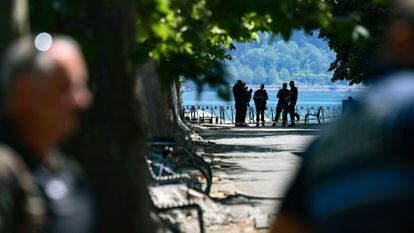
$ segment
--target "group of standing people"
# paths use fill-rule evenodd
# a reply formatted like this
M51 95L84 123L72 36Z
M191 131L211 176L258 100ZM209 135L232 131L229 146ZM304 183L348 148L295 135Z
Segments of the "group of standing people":
M295 125L295 117L299 118L299 114L295 112L298 96L298 90L294 83L294 81L290 81L289 83L290 89L287 89L287 83L283 83L282 87L283 88L279 90L277 94L278 102L276 109L276 116L274 120L274 122L272 126L276 126L279 120L281 113L282 115L282 126L286 127L287 121L287 116L289 112L291 122L290 127L294 127Z
M283 83L282 89L279 90L277 94L278 102L276 109L276 116L272 125L272 126L276 126L279 120L281 113L282 115L282 126L286 126L287 122L287 115L290 115L291 122L290 127L295 127L295 117L299 119L299 114L295 112L295 109L298 97L298 90L293 80L289 82L290 89L287 89L287 83ZM233 87L233 93L235 102L236 114L236 121L235 126L247 126L245 120L247 113L247 109L252 96L252 89L249 90L245 83L240 80L239 79ZM260 124L265 127L265 111L267 107L268 96L267 92L264 87L264 84L261 84L259 89L254 93L253 98L255 103L256 111L256 126L260 126Z

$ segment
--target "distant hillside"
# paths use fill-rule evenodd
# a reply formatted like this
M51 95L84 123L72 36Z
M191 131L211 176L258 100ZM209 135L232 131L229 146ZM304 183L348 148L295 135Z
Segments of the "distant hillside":
M249 84L258 84L262 83L269 84L280 84L294 79L298 84L307 85L330 85L332 74L327 71L331 62L335 60L335 53L330 50L326 42L318 38L317 33L313 35L307 35L302 32L295 32L288 43L281 38L276 36L272 41L271 35L263 33L259 34L260 42L247 43L243 44L236 44L236 50L231 52L233 60L226 63L228 68L228 71L233 80L241 79Z

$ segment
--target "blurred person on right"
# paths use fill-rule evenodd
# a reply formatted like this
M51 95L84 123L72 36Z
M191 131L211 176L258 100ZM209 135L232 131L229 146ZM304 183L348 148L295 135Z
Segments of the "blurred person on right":
M275 233L300 233L311 232L334 233L349 233L414 232L414 148L412 144L414 136L414 0L395 1L382 43L380 63L376 63L376 67L381 69L370 77L371 86L368 91L361 97L361 101L343 114L342 118L311 144L306 152L300 169L287 194L272 230Z

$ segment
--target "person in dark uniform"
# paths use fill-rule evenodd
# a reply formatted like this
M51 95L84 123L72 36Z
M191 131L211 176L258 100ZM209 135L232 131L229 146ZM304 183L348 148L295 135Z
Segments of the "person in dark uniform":
M86 66L78 45L72 39L64 37L44 37L40 35L36 38L43 42L35 44L35 39L31 37L22 38L10 47L3 60L0 86L1 90L0 155L0 232L12 233L23 232L28 233L49 232L66 233L73 232L82 233L93 232L94 212L92 197L87 184L78 165L63 155L57 148L59 144L73 133L77 126L79 111L87 108L92 100L92 96L87 86L87 73Z
M268 95L265 89L264 88L264 84L261 84L259 89L254 93L254 97L253 98L255 103L256 111L256 126L259 126L260 119L262 123L262 126L265 126L264 111L265 113L267 101L268 99Z
M288 110L290 117L291 124L288 126L293 127L295 126L295 117L297 117L300 115L295 112L298 96L298 90L296 86L295 85L294 81L290 81L289 84L290 88L290 92L289 101Z
M243 110L245 106L245 96L244 92L245 92L244 88L243 83L241 80L237 80L236 84L233 87L233 95L234 97L236 114L235 119L235 126L241 126L242 124Z
M287 83L283 83L282 87L283 88L279 90L277 94L278 102L276 109L276 116L272 125L272 127L275 127L277 124L279 120L281 114L283 111L282 120L282 126L285 127L287 122L288 107L290 91L287 89Z
M247 112L252 96L252 89L249 90L245 83L243 84L244 88L244 103L242 111L241 126L245 126L243 127L249 126L246 124L246 120Z

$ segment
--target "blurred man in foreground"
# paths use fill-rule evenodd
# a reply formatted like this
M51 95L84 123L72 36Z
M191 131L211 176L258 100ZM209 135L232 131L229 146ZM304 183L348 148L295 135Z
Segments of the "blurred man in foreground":
M90 232L92 228L93 209L90 194L78 168L66 159L56 150L58 145L75 131L77 124L79 111L85 109L90 105L92 97L87 87L87 72L84 60L76 42L66 37L59 37L53 38L48 34L44 33L34 38L29 37L21 39L11 46L4 58L2 66L1 87L0 162L0 232Z
M374 64L384 69L371 77L372 86L362 98L362 101L351 108L334 127L327 131L311 145L304 156L303 164L287 195L272 231L280 233L289 232L357 233L368 232L414 232L414 149L411 142L414 136L414 0L397 1L399 3L395 7L383 40L385 48L377 50L382 52L383 65Z

